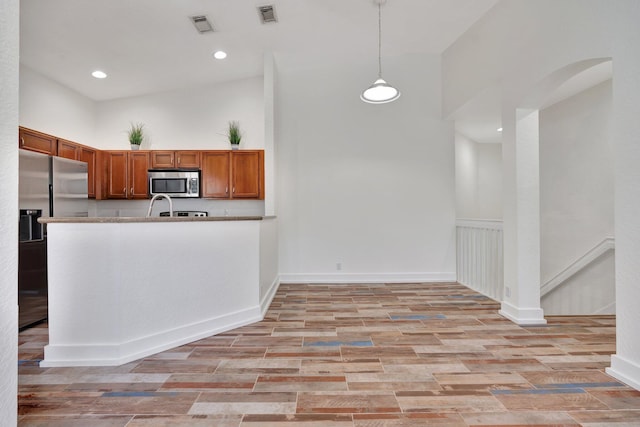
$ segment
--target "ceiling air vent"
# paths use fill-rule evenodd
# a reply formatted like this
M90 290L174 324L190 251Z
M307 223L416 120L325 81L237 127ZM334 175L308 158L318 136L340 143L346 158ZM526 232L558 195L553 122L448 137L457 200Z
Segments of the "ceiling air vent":
M205 15L201 15L199 16L191 16L190 18L195 27L200 34L202 34L214 31L212 26Z
M268 23L273 23L277 22L277 19L274 6L272 5L268 5L264 6L260 6L258 7L258 11L261 21L263 24Z

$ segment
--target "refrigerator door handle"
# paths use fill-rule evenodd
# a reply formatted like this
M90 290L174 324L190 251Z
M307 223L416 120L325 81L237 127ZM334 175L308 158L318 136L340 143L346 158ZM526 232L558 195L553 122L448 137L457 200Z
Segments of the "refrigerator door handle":
M50 217L53 217L54 215L54 208L53 189L53 184L50 183L49 186L49 207Z

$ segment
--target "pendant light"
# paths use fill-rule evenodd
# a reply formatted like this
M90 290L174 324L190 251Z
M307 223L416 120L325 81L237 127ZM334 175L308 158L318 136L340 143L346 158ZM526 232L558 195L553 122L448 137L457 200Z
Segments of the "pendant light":
M387 0L374 0L374 3L377 3L378 7L378 78L370 87L363 91L360 97L362 101L374 104L381 104L391 102L399 98L401 94L399 90L386 82L382 77L381 52L381 5Z

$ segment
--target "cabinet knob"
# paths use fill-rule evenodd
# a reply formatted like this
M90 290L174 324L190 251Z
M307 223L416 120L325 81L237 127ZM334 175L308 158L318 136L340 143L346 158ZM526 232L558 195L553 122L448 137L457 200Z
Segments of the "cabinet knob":
M228 194L228 189L229 191L228 187L229 186L225 187L225 194Z
M235 185L232 190L232 193L236 194L235 193Z
M133 187L131 187L130 191L130 195L133 195L134 194Z
M21 146L24 146L25 144L24 138L22 137L20 138Z
M181 162L181 158L179 156L178 158L178 164L182 163Z
M123 189L123 194L126 196L127 195L126 188L125 186Z

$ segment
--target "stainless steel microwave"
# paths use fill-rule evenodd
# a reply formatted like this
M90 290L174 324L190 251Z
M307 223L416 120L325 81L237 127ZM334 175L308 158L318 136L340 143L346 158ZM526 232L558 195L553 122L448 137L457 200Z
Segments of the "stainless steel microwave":
M200 197L200 170L172 169L150 169L148 172L149 194L151 196L158 194L166 194L171 197L184 198L196 198Z

